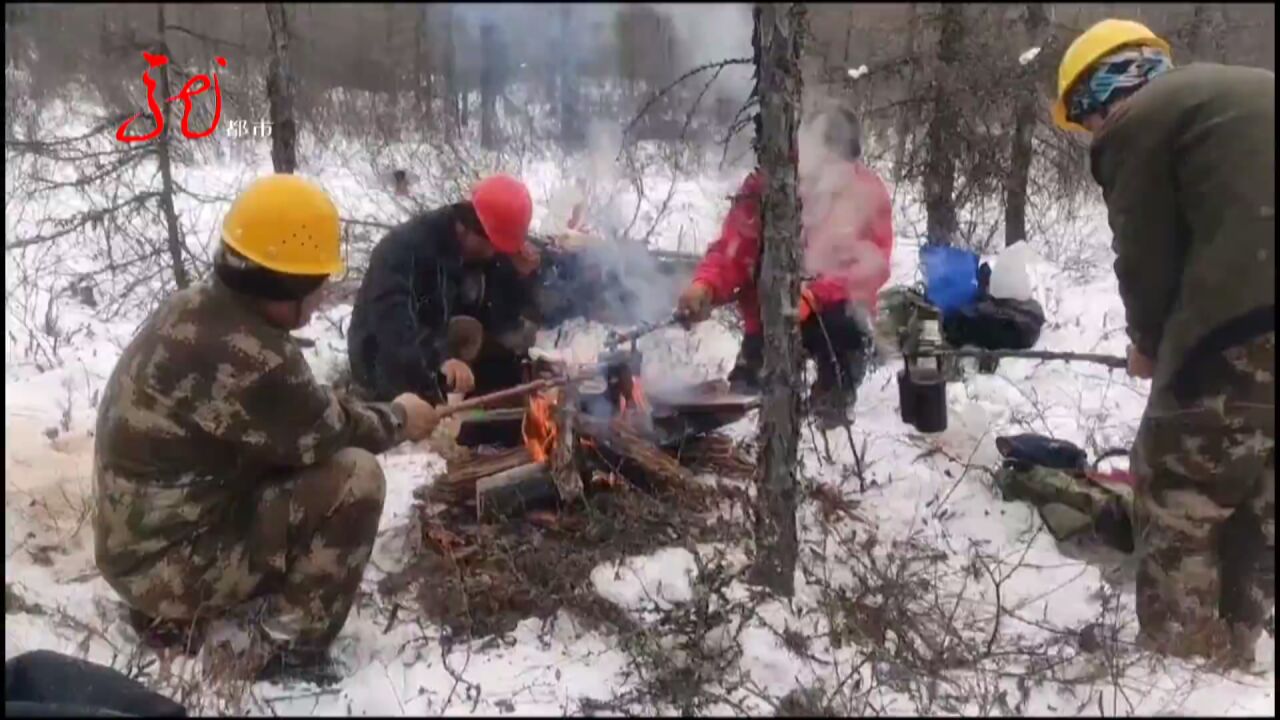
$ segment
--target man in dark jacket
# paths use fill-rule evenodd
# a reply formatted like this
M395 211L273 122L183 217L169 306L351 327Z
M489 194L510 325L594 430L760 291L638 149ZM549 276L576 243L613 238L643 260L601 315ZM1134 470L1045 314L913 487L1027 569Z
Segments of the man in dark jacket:
M1140 479L1136 494L1139 565L1137 606L1143 642L1165 652L1249 663L1274 598L1274 424L1275 384L1274 73L1259 69L1206 64L1173 69L1168 45L1139 23L1107 19L1085 32L1067 51L1061 65L1055 118L1061 127L1092 132L1092 168L1108 206L1120 293L1126 309L1131 375L1152 379L1151 395L1133 448L1133 468Z
M488 392L520 382L520 362L533 342L536 329L521 313L533 302L527 277L538 267L538 255L526 241L533 205L527 187L512 177L497 175L478 183L470 199L421 215L393 229L375 248L355 301L347 340L353 381L374 399L390 398L409 391L439 404L449 393ZM479 356L473 361L449 355L447 328L451 319L461 316L475 317L485 331Z

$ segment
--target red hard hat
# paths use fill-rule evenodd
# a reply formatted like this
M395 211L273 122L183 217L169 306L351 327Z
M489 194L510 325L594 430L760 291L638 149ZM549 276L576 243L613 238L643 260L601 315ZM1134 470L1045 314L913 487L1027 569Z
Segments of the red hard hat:
M506 175L493 175L483 180L475 186L472 192L472 202L480 222L491 244L500 252L507 254L517 254L524 244L532 217L533 206L529 191L522 181Z

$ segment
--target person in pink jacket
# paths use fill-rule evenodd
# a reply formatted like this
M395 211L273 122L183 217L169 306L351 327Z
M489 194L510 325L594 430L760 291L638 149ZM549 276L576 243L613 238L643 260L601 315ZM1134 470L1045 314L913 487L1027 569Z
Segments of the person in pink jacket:
M840 107L822 113L801 129L799 160L799 192L802 205L803 272L809 279L803 283L798 315L805 352L815 359L818 372L811 394L811 406L823 428L843 424L864 374L870 349L869 321L875 315L878 292L888 279L893 241L891 200L881 179L861 161L861 145L856 116ZM757 393L763 358L763 343L757 287L760 252L760 205L765 180L759 169L747 177L733 200L718 239L712 243L678 302L677 313L688 325L708 318L713 307L736 299L744 324L744 342L728 380L736 392Z

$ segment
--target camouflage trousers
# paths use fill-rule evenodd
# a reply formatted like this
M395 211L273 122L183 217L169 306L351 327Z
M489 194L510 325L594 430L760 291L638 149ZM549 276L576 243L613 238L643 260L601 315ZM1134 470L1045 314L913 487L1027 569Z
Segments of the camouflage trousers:
M1243 664L1252 663L1255 645L1274 601L1275 553L1274 381L1275 333L1271 333L1220 354L1205 366L1195 401L1179 401L1171 392L1157 388L1152 394L1135 442L1131 465L1139 480L1135 495L1135 526L1140 557L1137 582L1137 608L1142 644L1182 658L1194 655Z
M250 620L273 641L292 646L319 649L328 646L341 629L349 613L373 547L384 501L385 485L382 469L371 452L348 447L326 462L265 482L230 513L226 523L201 534L194 542L172 550L149 569L125 580L122 595L138 610L151 617L164 620L197 621L226 616Z

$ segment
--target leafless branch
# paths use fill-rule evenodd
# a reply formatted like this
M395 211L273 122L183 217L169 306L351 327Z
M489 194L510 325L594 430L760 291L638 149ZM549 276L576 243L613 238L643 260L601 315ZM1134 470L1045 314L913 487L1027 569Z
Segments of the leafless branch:
M176 31L197 39L202 40L217 45L224 45L243 50L249 50L248 45L234 41L218 38L196 31L194 31L183 26L172 24L165 24L165 30Z
M753 63L752 58L737 58L708 63L693 68L662 88L651 96L627 125L623 132L624 138L629 137L635 126L651 107L663 98L672 90L689 78L699 73L713 69L717 70L717 75L726 67L732 65L749 65Z

